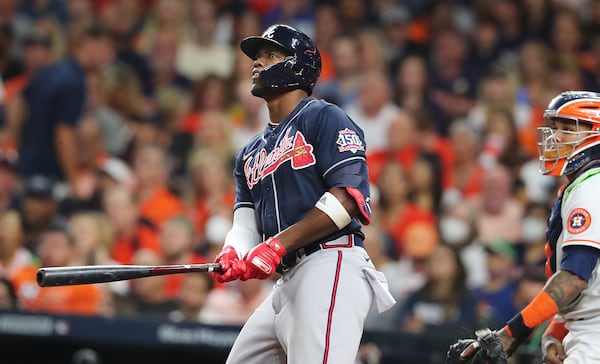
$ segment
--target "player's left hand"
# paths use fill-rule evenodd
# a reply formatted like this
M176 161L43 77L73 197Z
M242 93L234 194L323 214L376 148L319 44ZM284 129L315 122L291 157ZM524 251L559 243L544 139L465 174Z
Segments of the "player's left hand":
M244 281L253 278L262 279L266 279L275 273L276 269L280 262L282 257L287 254L287 251L277 238L271 237L252 249L245 255L244 260L246 263L246 270L240 279Z

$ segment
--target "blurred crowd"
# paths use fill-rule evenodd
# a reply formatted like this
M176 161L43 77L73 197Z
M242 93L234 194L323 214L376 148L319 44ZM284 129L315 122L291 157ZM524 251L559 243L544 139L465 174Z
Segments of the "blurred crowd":
M231 224L234 193L232 161L238 148L263 129L269 117L263 100L250 95L252 61L238 50L241 38L260 34L269 24L284 23L301 29L316 40L323 59L323 70L313 96L340 105L365 132L372 189L373 223L365 228L367 248L376 266L385 273L399 305L383 317L374 315L367 326L418 333L441 327L449 332L501 323L514 315L544 284L545 221L561 179L538 174L536 127L542 125L543 110L552 97L564 90L598 90L600 82L600 0L279 0L4 0L0 6L0 307L76 314L144 316L215 323L241 324L269 291L272 281L251 281L220 285L205 274L174 275L107 284L39 289L34 279L37 267L91 264L183 264L213 261Z

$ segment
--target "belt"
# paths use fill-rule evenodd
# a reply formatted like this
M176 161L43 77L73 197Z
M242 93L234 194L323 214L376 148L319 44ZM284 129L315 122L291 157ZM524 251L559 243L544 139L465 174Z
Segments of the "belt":
M287 271L298 263L302 259L318 251L329 249L350 248L355 246L364 247L362 239L353 234L348 234L329 241L312 243L308 245L298 249L294 252L285 256L277 270L281 273Z

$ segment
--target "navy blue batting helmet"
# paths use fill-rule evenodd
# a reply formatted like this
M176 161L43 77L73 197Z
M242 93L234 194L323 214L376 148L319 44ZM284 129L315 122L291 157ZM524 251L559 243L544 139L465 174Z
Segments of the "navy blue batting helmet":
M253 88L252 93L256 96L263 96L272 91L291 89L304 89L310 96L321 71L321 56L314 42L304 33L288 25L277 24L266 29L261 36L248 37L242 40L240 46L242 51L254 61L260 48L266 46L274 46L288 56L281 62L264 68L259 72L260 86Z

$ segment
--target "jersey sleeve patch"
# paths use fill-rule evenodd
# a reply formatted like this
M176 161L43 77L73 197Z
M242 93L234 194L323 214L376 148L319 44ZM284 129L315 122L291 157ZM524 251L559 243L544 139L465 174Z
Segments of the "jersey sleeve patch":
M590 227L591 223L591 216L589 212L585 209L581 208L576 208L571 211L567 220L567 230L572 234L577 234L581 233L585 231Z
M358 151L363 151L365 150L363 142L358 134L353 130L347 128L338 131L338 135L336 141L337 146L338 144L338 152L344 152L349 151L355 154Z

